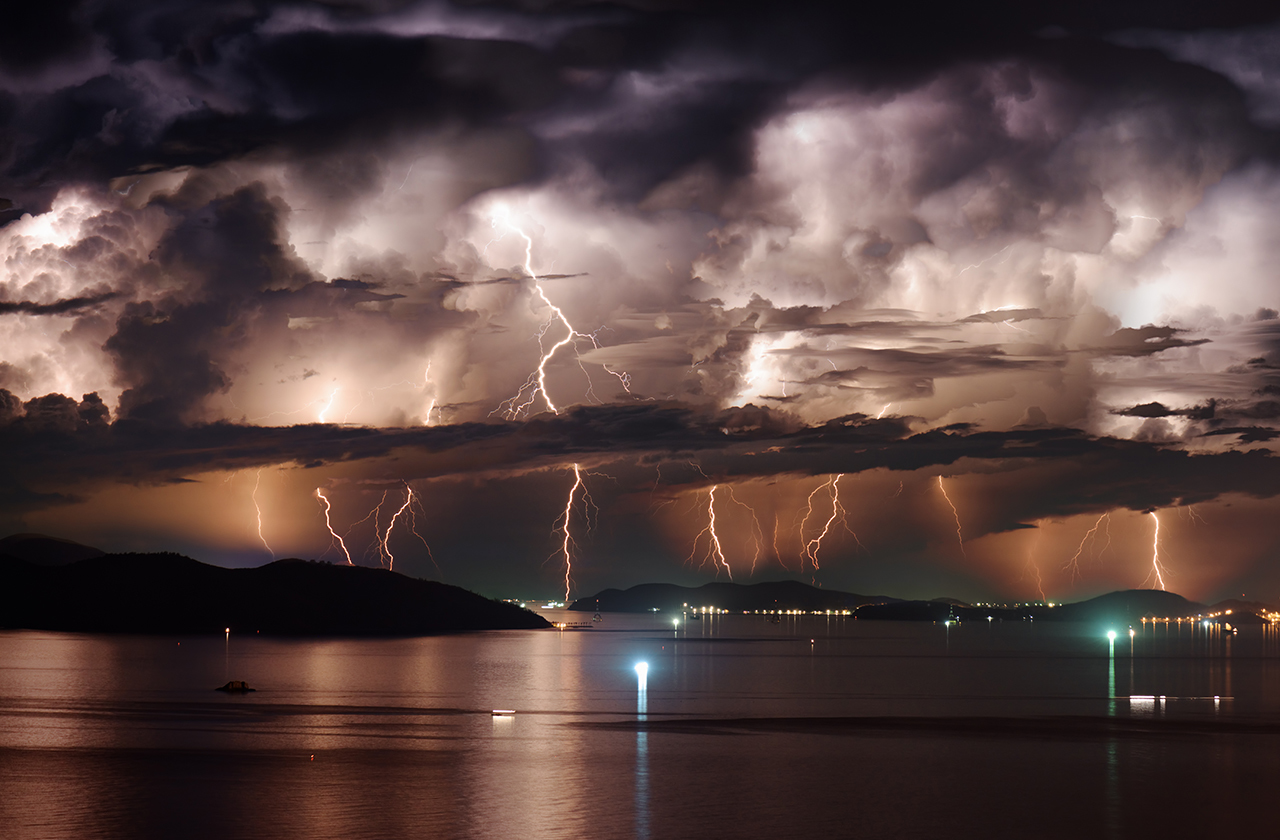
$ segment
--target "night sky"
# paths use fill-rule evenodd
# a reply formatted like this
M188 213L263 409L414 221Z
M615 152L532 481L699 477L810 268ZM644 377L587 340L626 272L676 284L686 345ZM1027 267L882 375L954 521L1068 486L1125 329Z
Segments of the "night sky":
M5 13L0 60L0 533L40 532L114 551L176 551L230 567L306 557L388 567L502 596L557 597L572 596L645 582L757 581L793 577L859 593L989 600L1072 600L1116 589L1161 586L1195 599L1280 597L1280 21L1271 3L996 2L945 6L776 3L118 2L32 3Z

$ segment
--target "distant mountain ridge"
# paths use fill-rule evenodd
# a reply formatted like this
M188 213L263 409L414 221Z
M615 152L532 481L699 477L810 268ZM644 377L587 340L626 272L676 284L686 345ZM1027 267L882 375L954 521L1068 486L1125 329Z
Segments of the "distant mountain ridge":
M551 627L542 617L512 604L495 601L452 585L410 578L387 570L284 559L258 568L230 569L205 564L176 553L104 555L61 566L37 565L12 556L0 556L0 627L88 632L163 633L246 633L328 636L409 636L496 629L531 629Z
M886 596L870 596L817 588L801 582L787 580L752 584L713 582L695 588L661 583L637 585L626 590L606 589L595 595L578 599L568 606L570 610L624 612L679 612L687 604L689 608L711 607L733 611L777 609L824 610L851 610L865 604L893 602L899 600Z
M1163 590L1121 590L1076 603L1005 608L974 606L958 599L942 597L927 601L898 599L886 596L869 596L812 587L797 580L746 585L720 581L695 588L666 584L642 584L626 590L606 589L595 595L579 598L568 606L571 610L623 612L673 612L708 607L735 612L749 611L796 610L806 611L851 610L858 619L921 621L1035 620L1040 621L1107 622L1123 625L1138 623L1145 617L1173 618L1231 612L1236 623L1262 621L1261 613L1275 610L1263 603L1232 600L1209 606Z
M43 534L23 533L13 535L0 539L0 556L7 555L36 565L49 566L66 565L84 560L104 556L105 551L68 540L50 537Z

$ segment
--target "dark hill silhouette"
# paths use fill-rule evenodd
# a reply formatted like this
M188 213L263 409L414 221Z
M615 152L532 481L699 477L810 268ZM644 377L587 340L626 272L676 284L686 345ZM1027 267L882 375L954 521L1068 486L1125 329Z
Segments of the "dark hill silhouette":
M39 566L9 557L0 557L0 627L95 632L174 633L242 632L287 635L419 635L493 629L545 628L551 625L534 613L445 584L410 578L385 570L286 559L253 569L230 569L204 564L180 554L110 554L64 566Z
M0 556L10 556L34 565L51 566L65 565L88 559L101 557L106 553L98 549L71 541L39 534L23 533L13 535L0 539Z
M994 608L969 606L953 599L936 599L932 601L909 601L868 605L858 608L855 614L858 619L889 620L942 621L948 619L964 621L1008 620L1064 621L1114 624L1118 627L1139 623L1143 617L1183 617L1209 613L1210 607L1190 601L1177 594L1159 590L1127 590L1110 593L1081 602L1053 606L1029 606L1014 608Z
M692 608L705 606L734 611L752 610L796 609L808 611L819 610L854 609L863 604L897 600L883 596L867 596L832 590L819 589L798 581L779 581L746 585L727 582L715 582L694 588L668 584L642 584L626 590L606 589L595 595L577 599L568 609L585 611L636 612L681 612L686 603Z
M1171 592L1141 589L1113 592L1078 603L1060 605L1053 608L1043 607L1034 607L1036 620L1089 621L1109 621L1121 623L1125 625L1139 623L1143 617L1185 617L1207 612L1207 605L1189 601L1183 597Z

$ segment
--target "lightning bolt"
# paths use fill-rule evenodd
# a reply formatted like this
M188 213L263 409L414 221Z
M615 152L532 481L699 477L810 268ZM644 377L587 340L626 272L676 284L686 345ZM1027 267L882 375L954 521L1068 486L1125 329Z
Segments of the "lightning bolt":
M251 496L254 504L257 516L257 531L259 538L270 554L273 560L275 559L275 554L265 539L263 533L262 512L257 498L257 494L260 482L261 474L261 468L256 472L255 484Z
M440 568L436 562L432 550L424 537L419 533L417 519L418 513L421 513L425 518L426 512L419 498L413 494L412 490L406 482L406 487L409 492L410 498L413 504L409 509L410 519L410 530L419 541L423 544L427 551L429 558L439 572Z
M340 389L336 387L331 393L324 408L319 411L317 416L318 422L322 423L322 424L326 422L325 416L328 411L331 410L335 399Z
M358 526L372 519L374 523L374 531L373 546L378 552L380 565L384 562L385 558L382 547L382 541L380 535L380 515L381 507L385 502L389 491L384 491L379 503L364 517L351 525L345 534L349 537ZM364 556L369 554L367 548Z
M773 551L774 557L785 569L785 565L782 559L778 543L780 528L780 520L779 515L775 512L775 519L773 529Z
M938 479L938 485L944 498L952 509L957 528L956 531L960 548L963 556L967 557L967 552L965 551L962 533L962 528L960 518L956 507L948 495L943 481L943 477L939 474Z
M396 522L405 510L409 508L413 501L414 497L412 490L406 482L406 498L403 504L392 517L387 526L381 541L381 551L387 560L387 566L389 570L393 570L394 562L394 556L389 547L389 540Z
M884 415L893 404L894 403L889 403L884 405L880 411L876 416L876 419L882 419Z
M1047 602L1047 598L1043 587L1043 579L1036 558L1041 540L1043 536L1043 520L1037 520L1036 525L1036 534L1027 556L1027 566L1033 574L1036 586L1042 602Z
M331 535L331 548L333 541L337 543L343 552L346 558L348 565L354 565L350 554L343 538L336 533L333 528L330 517L331 506L329 501L318 486L315 491L315 495L319 501L323 504L326 527Z
M435 409L437 400L436 395L432 392L425 414L423 426L431 426L431 414ZM430 376L431 370L431 360L428 360L424 376L424 383L423 387L424 393L431 385L431 380Z
M718 572L721 567L725 570L732 582L732 571L724 554L717 530L717 524L715 508L715 497L719 484L710 486L708 497L708 524L695 538L692 552L685 562L692 562L698 551L698 546L704 534L708 536L707 554L703 561L703 565L710 559Z
M757 565L763 553L763 532L756 511L752 507L737 499L732 484L727 487L730 499L733 503L747 510L751 516L752 522L751 538L755 547L750 574L754 574Z
M1161 590L1167 590L1163 574L1167 571L1160 560L1159 549L1159 542L1160 524L1157 512L1153 510L1149 512L1155 524L1153 538L1152 570L1144 580L1143 584L1154 578L1152 589L1157 588Z
M1064 569L1071 569L1073 581L1077 580L1080 574L1079 561L1086 545L1092 537L1096 541L1096 535L1104 520L1107 521L1108 547L1110 543L1109 521L1110 511L1100 516L1094 526L1088 530L1071 559L1064 565ZM1106 551L1106 545L1099 554Z
M567 346L576 346L577 340L584 339L591 342L594 349L600 347L596 334L579 332L569 321L561 308L555 305L547 295L538 276L532 266L532 254L533 242L530 236L512 222L506 208L499 208L491 220L491 225L496 229L500 223L521 238L525 242L523 269L533 281L536 292L551 313L537 333L541 354L537 366L514 396L503 402L497 410L509 419L514 419L527 414L540 395L548 410L555 414L559 414L559 409L550 397L546 383L547 367L558 351ZM565 336L546 349L542 343L547 332L557 320L566 330ZM604 367L606 371L620 380L629 394L630 376L624 372L617 372ZM588 395L592 394L590 375L588 375ZM579 359L579 367L586 371Z
M575 480L570 490L564 511L554 524L553 531L559 531L562 536L560 551L564 566L565 602L568 603L571 590L573 554L577 547L577 543L572 536L571 521L576 498L580 489L585 520L590 533L592 512L598 510L587 489L583 478L584 474L579 464L575 463L573 467Z
M839 519L847 531L857 539L857 535L847 525L847 511L841 503L839 497L839 483L845 474L837 474L813 490L808 498L808 507L799 531L802 549L801 568L805 557L809 559L813 570L820 569L818 560L823 541L828 535L835 522ZM805 528L814 511L814 497L824 489L830 489L832 509L831 515L823 525L822 530L817 536L806 541L804 536Z

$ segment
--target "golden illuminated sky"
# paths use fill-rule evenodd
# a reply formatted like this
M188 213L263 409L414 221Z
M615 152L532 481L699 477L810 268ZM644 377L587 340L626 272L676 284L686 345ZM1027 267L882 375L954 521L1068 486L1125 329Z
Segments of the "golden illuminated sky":
M564 595L635 583L799 578L857 592L984 599L1070 598L1158 584L1193 598L1280 598L1280 343L1280 24L1268 8L990 3L923 16L907 6L832 13L821 4L156 3L145 6L106 1L39 5L19 13L0 43L0 532L37 531L113 550L175 550L230 566L292 556L386 566L499 595Z

